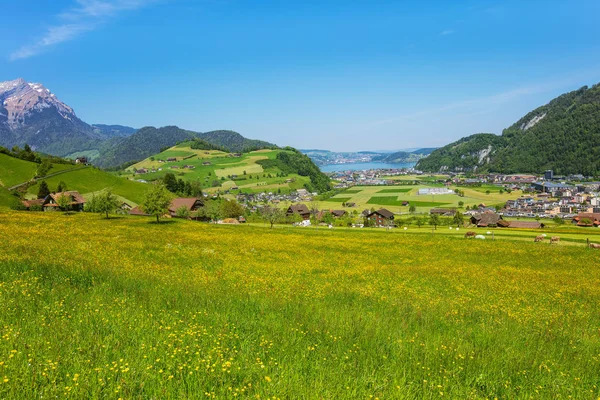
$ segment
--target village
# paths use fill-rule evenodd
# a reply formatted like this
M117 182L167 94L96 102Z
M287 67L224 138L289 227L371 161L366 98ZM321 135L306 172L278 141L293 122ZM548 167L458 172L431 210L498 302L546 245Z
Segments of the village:
M326 204L328 198L304 189L293 190L289 193L268 192L248 193L229 191L210 193L206 192L200 197L174 197L164 216L168 218L188 218L223 223L243 223L247 221L259 221L270 208L281 211L272 223L291 223L302 226L314 225L391 228L411 224L448 225L457 224L465 226L536 229L545 227L551 219L553 224L569 223L582 227L600 227L600 182L585 181L584 176L557 177L550 171L546 171L543 176L527 175L506 175L492 174L469 176L455 174L427 176L417 171L404 169L399 170L373 170L349 174L335 173L335 194L342 196L353 187L406 185L408 180L397 180L398 177L409 177L408 182L419 187L415 193L422 196L451 195L461 197L461 188L496 187L500 193L522 192L519 197L506 200L502 206L482 203L468 207L431 207L425 211L416 212L409 199L400 203L407 209L397 211L382 207L358 209L354 202L342 202L340 208L320 207L323 199ZM68 208L69 211L86 211L86 200L77 190L57 193L51 193L44 198L22 201L25 209L49 211ZM203 211L206 202L216 201L237 203L237 215L210 214ZM142 207L122 202L118 208L119 213L142 216L148 215Z

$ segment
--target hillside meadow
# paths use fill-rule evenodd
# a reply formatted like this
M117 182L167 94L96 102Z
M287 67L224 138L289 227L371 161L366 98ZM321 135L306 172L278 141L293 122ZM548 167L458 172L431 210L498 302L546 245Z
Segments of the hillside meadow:
M459 398L597 398L600 394L600 268L597 253L580 246L541 246L528 242L502 241L469 241L458 237L369 230L317 230L277 226L272 230L256 226L222 226L175 220L156 225L148 218L123 217L106 220L89 214L3 212L0 216L0 303L0 398L63 398L381 398L408 399Z
M238 157L232 157L226 152L215 150L204 150L192 149L189 142L184 142L165 150L162 152L133 165L125 170L119 172L120 176L135 179L151 180L162 179L166 173L174 173L178 179L189 180L199 180L207 192L215 192L219 190L230 190L235 187L244 192L257 192L282 190L286 192L304 187L304 183L310 183L310 178L296 174L290 174L284 177L276 177L282 172L278 167L264 168L257 161L276 158L276 154L286 150L271 150L265 149L243 153ZM134 171L142 168L153 169L157 171L144 174L134 174ZM216 179L220 186L211 187ZM170 158L176 158L176 161L165 161ZM183 168L185 166L193 166L193 169ZM233 175L238 176L232 180Z

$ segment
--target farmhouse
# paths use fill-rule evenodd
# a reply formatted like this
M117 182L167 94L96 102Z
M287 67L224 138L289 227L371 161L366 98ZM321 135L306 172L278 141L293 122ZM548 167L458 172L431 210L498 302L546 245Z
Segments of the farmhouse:
M42 203L42 207L44 211L49 211L56 210L60 209L58 203L58 199L63 196L67 196L70 201L70 207L71 211L83 211L84 206L86 201L77 191L65 191L67 192L52 193L45 197Z
M41 208L44 201L44 199L37 199L33 200L26 200L22 201L22 203L28 211L33 205L34 207L38 206Z
M535 221L512 221L500 220L497 222L497 226L500 227L518 228L523 229L540 229L545 227L545 224Z
M172 217L176 216L177 210L183 207L189 212L193 212L204 206L203 200L199 198L176 198L171 201L169 208L169 213Z
M211 165L212 164L208 161L206 161L201 164L205 166Z
M502 216L499 215L494 212L490 211L485 211L487 212L473 214L471 218L471 223L479 227L488 227L497 226L499 221L502 220Z
M572 223L578 226L591 227L596 227L600 226L600 213L586 213L582 212L573 218Z
M372 212L367 215L366 218L371 224L378 227L387 226L393 224L394 214L390 211L386 209L382 208Z
M292 205L288 208L286 212L286 216L291 216L295 214L301 215L300 216L304 219L302 220L306 220L310 219L310 212L308 208L305 204L295 204L297 205Z
M174 157L171 157L167 158L168 163L169 162L173 162L178 160Z

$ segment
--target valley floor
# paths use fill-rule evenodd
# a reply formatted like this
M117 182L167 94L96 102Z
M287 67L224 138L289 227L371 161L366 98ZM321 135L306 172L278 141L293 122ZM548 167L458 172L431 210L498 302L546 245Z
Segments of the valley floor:
M89 398L370 398L597 398L600 394L600 313L600 252L584 247L585 236L574 237L572 245L540 245L528 240L466 240L457 234L432 234L370 229L312 229L277 227L273 230L251 225L224 226L173 220L156 225L148 218L123 217L106 220L90 214L0 212L0 303L0 397L24 399L58 397Z

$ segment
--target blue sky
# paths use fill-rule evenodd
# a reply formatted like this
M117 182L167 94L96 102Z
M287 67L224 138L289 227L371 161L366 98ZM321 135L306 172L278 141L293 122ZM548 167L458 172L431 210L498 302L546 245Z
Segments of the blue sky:
M600 82L600 1L582 1L344 1L92 0L30 0L3 4L3 23L0 27L0 80L20 78L44 84L88 123L122 124L136 127L174 125L197 131L232 129L250 137L301 148L321 148L344 151L440 146L475 132L500 132L532 109L565 92Z

